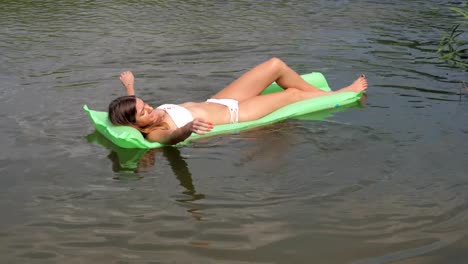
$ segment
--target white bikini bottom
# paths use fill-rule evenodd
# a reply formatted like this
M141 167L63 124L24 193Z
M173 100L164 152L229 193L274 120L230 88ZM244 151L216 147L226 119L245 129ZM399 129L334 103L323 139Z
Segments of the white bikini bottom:
M226 106L227 107L228 107L230 114L230 122L231 124L238 123L239 111L238 101L233 99L209 99L205 102L216 103L221 104Z

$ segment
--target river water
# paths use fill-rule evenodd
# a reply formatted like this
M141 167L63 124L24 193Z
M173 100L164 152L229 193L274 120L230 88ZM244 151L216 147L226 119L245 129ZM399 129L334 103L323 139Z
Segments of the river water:
M0 144L0 256L2 263L399 263L468 263L468 92L461 83L468 82L467 71L439 59L435 51L442 35L462 18L447 8L461 5L462 1L344 1L78 1L5 1L0 6ZM294 119L249 131L207 138L182 147L140 151L119 149L96 133L82 108L85 103L92 109L104 110L112 99L125 93L118 80L119 71L134 70L138 94L154 105L204 100L251 67L273 56L280 57L300 73L322 71L332 88L344 87L362 73L366 74L370 84L366 99L356 106L327 114L326 118Z

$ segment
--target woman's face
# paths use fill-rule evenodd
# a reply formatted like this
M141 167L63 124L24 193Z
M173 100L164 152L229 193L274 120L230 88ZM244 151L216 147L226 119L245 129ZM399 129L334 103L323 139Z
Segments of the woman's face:
M144 127L149 125L153 123L157 120L157 115L153 108L147 104L142 100L140 98L136 98L136 114L135 119L136 117L136 122L135 124L140 127Z

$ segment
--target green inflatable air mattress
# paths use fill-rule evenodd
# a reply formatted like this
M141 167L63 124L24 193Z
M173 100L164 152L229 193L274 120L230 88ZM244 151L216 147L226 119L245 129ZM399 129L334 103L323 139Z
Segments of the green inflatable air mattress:
M203 135L193 134L183 142L178 144L185 144L195 139L226 133L240 131L277 122L286 119L328 109L335 108L358 101L363 93L343 92L305 100L288 105L273 112L261 118L256 120L232 124L216 125L210 132ZM146 149L163 147L162 143L147 141L137 129L127 126L116 126L110 123L107 112L97 111L89 109L85 104L83 108L89 116L97 131L116 145L123 148L141 148ZM318 72L302 75L302 78L311 84L325 91L331 91L325 78L322 74ZM283 90L275 82L264 90L263 94L273 93Z

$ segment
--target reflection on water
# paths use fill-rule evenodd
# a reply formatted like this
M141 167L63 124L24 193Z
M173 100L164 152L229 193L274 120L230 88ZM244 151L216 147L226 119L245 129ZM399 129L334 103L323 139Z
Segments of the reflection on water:
M467 83L467 71L442 62L435 52L441 36L461 18L447 7L463 5L456 1L271 1L258 3L250 1L21 1L5 0L0 9L0 111L0 143L4 150L0 154L0 256L4 263L60 263L64 262L151 263L464 263L467 258L468 172L468 98L463 83ZM81 106L85 104L102 111L112 99L122 94L117 73L129 69L135 71L138 94L154 105L194 100L203 101L252 66L272 56L281 57L300 73L323 72L332 88L343 87L363 72L368 77L370 86L365 107L355 105L314 114L247 131L201 139L182 147L150 150L125 150L117 148L95 133Z
M122 148L114 144L101 135L99 132L95 131L95 132L87 136L88 142L95 143L103 146L111 151L108 157L113 163L112 169L119 174L113 179L120 180L138 180L142 179L141 173L148 172L148 169L156 165L156 155L161 155L168 161L173 173L179 181L181 186L185 188L185 189L182 193L191 197L190 199L185 199L177 200L182 202L187 201L194 201L205 198L202 194L197 194L194 186L192 182L192 176L189 170L186 162L182 157L179 150L175 147L166 147L155 149L128 149Z
M146 149L124 149L117 146L108 140L98 132L96 130L94 133L90 134L86 137L87 141L91 143L96 143L103 146L111 151L108 157L111 159L113 165L112 168L114 172L129 173L135 173L139 172L139 169L143 169L149 167L154 166L154 157L155 153Z

